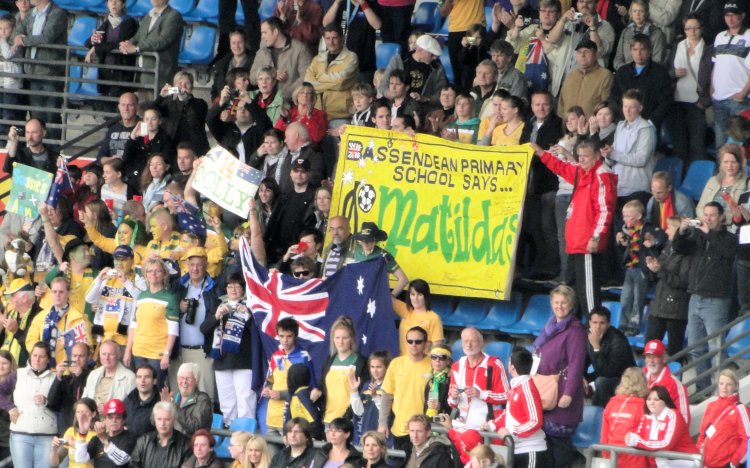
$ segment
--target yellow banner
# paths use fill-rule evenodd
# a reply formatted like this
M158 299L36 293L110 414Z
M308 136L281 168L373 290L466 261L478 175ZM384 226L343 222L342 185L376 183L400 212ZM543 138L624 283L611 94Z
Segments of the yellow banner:
M342 215L348 218L355 233L364 221L372 221L388 233L388 240L381 245L391 253L410 279L421 278L430 283L432 293L468 297L477 297L507 300L510 296L515 260L515 254L529 169L533 152L528 145L509 147L491 147L462 144L427 135L410 136L400 133L348 125L342 137L330 215Z

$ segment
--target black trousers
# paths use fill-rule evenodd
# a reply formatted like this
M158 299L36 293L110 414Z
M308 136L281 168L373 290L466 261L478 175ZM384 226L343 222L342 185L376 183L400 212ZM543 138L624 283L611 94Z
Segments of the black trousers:
M414 4L400 7L387 7L381 6L382 15L381 38L383 42L397 43L401 45L402 54L408 50L408 38L411 32L411 17L414 10Z
M650 316L649 315L645 340L647 342L654 339L658 339L663 340L666 332L668 335L668 355L672 356L683 349L686 328L688 323L687 319L672 319Z
M547 456L548 452L547 450L539 452L532 452L520 454L514 454L513 461L513 468L542 468L548 466Z

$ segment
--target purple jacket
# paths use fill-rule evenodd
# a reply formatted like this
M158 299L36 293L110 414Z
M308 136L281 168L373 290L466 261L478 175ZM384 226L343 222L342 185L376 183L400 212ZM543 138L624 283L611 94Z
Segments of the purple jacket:
M0 410L8 411L15 407L11 399L15 388L17 377L16 372L12 372L4 381L0 383Z
M562 408L558 407L551 411L544 411L544 420L575 428L582 419L584 400L584 394L582 385L586 354L586 333L580 321L574 318L569 323L567 328L551 338L540 348L541 358L538 373L544 375L555 375L567 367L566 378L560 378L558 390L558 399L564 395L572 396L572 402L568 408Z

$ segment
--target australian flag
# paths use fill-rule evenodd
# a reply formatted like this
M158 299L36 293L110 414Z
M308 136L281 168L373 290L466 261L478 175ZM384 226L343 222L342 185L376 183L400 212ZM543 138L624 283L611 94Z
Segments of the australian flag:
M64 341L64 347L68 360L70 360L72 355L72 350L75 344L80 343L87 343L86 330L86 326L84 322L82 322L77 325L71 329L64 333L63 337Z
M294 318L300 326L299 343L310 355L314 364L316 375L321 375L323 364L329 353L329 340L328 333L333 322L341 315L348 315L354 322L359 352L366 356L376 350L387 350L397 355L398 347L398 337L384 260L380 258L372 261L348 265L324 281L317 279L299 279L277 272L270 272L253 258L247 239L241 238L240 255L248 290L247 303L252 312L261 331L269 338L276 338L275 326L278 320L288 317ZM264 339L264 346L269 356L277 347L275 341Z
M52 184L49 193L46 204L53 208L57 206L59 197L69 193L73 192L73 187L69 175L66 160L61 156L58 160L58 167Z
M525 76L529 85L529 93L548 89L550 80L548 59L544 53L542 41L537 37L530 39L526 53L525 72Z
M199 209L180 197L175 195L171 195L173 200L177 206L177 211L176 216L179 230L182 232L189 232L197 235L205 241L207 233L207 228L205 223L199 216Z

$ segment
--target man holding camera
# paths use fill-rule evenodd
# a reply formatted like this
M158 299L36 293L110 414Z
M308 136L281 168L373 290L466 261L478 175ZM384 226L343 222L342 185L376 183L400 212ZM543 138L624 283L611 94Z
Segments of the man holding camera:
M22 164L46 171L53 174L56 172L56 165L59 152L48 145L44 145L43 141L47 134L46 125L44 121L38 118L31 118L26 122L24 130L14 126L10 128L8 135L7 151L8 153L4 163L3 171L11 175L13 172L14 163ZM25 137L25 144L19 143L19 137Z
M202 334L200 327L207 315L213 314L220 303L220 289L214 279L206 273L207 263L207 255L204 247L193 247L188 250L186 255L188 268L188 273L182 276L177 283L174 292L179 299L180 317L180 325L179 338L180 353L177 359L172 360L170 366L170 388L177 388L176 383L177 371L183 362L194 362L200 367L198 388L214 398L214 380L213 361L209 356L212 346L213 333Z
M699 341L728 323L732 284L732 267L737 248L737 239L735 235L727 231L723 225L724 209L719 203L712 201L704 206L702 219L696 220L684 218L674 238L673 245L675 252L692 257L687 290L691 294L688 311L688 346L692 346ZM723 334L708 341L708 349L712 351L721 347L723 339ZM694 359L706 354L706 345L693 348L690 355ZM697 390L705 388L711 384L711 377L703 377L697 381ZM697 364L696 372L700 373L709 369L711 363L707 360ZM714 369L720 369L719 362L721 355L717 354L714 358Z

